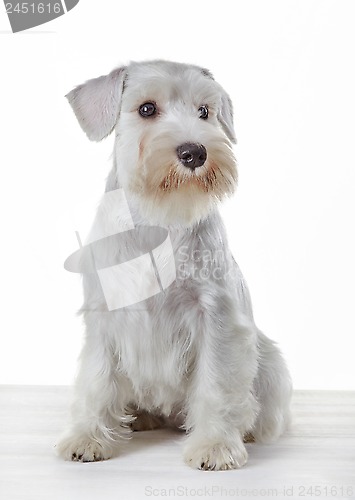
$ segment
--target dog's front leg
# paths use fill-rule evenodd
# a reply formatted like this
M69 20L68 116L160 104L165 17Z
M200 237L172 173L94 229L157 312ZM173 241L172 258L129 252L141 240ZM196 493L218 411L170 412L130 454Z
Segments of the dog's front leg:
M112 331L114 327L114 313L96 312L88 312L85 317L87 330L86 342L82 351L80 361L80 368L76 383L74 400L72 408L70 425L66 432L57 445L57 452L63 459L77 461L88 462L108 459L117 454L118 450L124 439L130 435L131 430L129 425L132 419L125 411L131 392L131 385L127 378L119 373L118 361L112 340Z
M184 456L186 463L192 467L207 470L224 470L242 467L247 462L247 452L243 442L243 435L251 429L258 413L258 405L252 393L253 382L257 371L256 330L251 322L245 317L237 317L233 310L233 304L225 297L200 309L195 324L197 329L196 334L197 355L191 379L187 405L187 419L186 424L189 434L186 442Z

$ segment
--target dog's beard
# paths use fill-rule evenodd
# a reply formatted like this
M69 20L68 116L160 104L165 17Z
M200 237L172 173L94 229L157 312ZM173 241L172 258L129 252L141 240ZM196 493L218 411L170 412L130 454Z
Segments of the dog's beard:
M207 167L204 165L191 172L187 171L186 167L182 167L178 164L173 164L169 169L169 171L162 181L159 186L159 190L163 191L167 193L177 190L184 191L184 190L201 191L215 195L219 199L228 194L233 193L234 185L236 180L229 175L225 175L218 165L210 161Z
M207 148L207 159L204 165L192 170L184 166L178 159L176 155L176 145L168 142L166 136L147 141L143 138L140 144L138 168L131 187L134 192L139 195L144 205L145 213L157 223L168 224L178 223L188 225L196 222L207 215L215 203L234 192L237 182L237 173L236 162L231 148L226 140L219 138L214 141L209 141Z

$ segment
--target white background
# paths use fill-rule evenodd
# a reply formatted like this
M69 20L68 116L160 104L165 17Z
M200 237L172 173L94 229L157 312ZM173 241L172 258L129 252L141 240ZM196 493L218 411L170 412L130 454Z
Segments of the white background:
M80 278L63 270L64 259L76 249L77 214L88 201L95 204L99 200L109 168L113 141L112 137L99 144L89 142L80 129L64 96L73 86L131 60L163 58L209 67L234 100L240 184L236 196L224 205L223 212L233 251L250 286L258 326L281 344L297 389L355 389L354 358L354 326L355 102L355 2L344 0L180 1L173 6L169 1L106 1L82 0L71 12L47 24L22 33L12 34L4 9L0 6L0 45L1 55L0 104L1 276L2 300L0 354L0 383L43 384L70 384L73 379L83 331L81 320L74 315L81 304Z

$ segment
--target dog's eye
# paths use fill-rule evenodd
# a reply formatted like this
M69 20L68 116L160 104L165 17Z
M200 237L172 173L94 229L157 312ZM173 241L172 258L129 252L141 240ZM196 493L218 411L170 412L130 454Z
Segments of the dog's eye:
M157 110L155 103L151 102L149 102L142 104L139 108L139 114L143 117L148 117L152 116L156 114Z
M208 107L204 105L198 109L199 113L199 118L203 119L207 119L208 117L209 112L208 111Z

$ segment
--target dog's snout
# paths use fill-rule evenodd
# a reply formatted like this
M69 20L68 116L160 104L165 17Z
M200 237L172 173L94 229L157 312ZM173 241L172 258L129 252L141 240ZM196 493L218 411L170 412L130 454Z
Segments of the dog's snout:
M207 158L207 153L206 149L202 144L192 143L185 143L177 147L177 155L181 163L185 166L193 170L198 167L202 166L205 162Z

